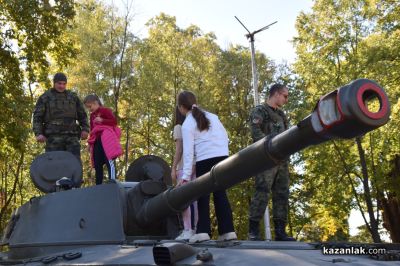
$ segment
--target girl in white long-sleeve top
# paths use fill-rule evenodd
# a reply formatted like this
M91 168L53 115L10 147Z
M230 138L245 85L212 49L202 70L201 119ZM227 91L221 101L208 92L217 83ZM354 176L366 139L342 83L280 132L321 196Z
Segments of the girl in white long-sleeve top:
M183 91L178 96L178 106L179 110L186 118L182 126L183 150L183 174L182 179L189 181L192 173L192 165L195 157L196 172L196 176L199 177L210 171L213 166L228 157L229 153L227 132L216 115L198 108L195 95L189 91ZM218 230L219 236L218 240L231 240L237 238L233 225L232 212L225 190L213 191L215 211L218 222ZM211 230L210 211L209 206L210 194L202 196L198 200L198 213L199 217L196 234L188 240L192 243L210 240Z

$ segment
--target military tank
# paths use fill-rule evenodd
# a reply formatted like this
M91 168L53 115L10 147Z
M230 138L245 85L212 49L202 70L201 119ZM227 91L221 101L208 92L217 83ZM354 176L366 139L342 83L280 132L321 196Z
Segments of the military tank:
M387 265L400 263L385 261L399 259L398 246L386 244L313 243L266 241L208 241L196 244L190 244L173 240L178 234L177 214L202 195L221 189L227 189L259 173L275 166L296 152L312 145L316 145L337 138L347 139L362 135L387 123L390 115L390 104L384 91L376 82L366 79L358 79L321 97L312 113L297 124L279 135L264 138L240 151L214 166L211 171L191 182L176 188L171 187L168 165L159 157L149 156L139 158L128 170L126 182L113 181L97 186L79 188L81 181L80 163L66 152L55 152L42 154L32 163L31 173L34 184L46 195L33 198L13 212L2 238L2 245L8 246L8 251L0 255L0 265L66 265L262 265L330 265L335 262L358 265ZM337 255L336 250L342 251L350 248L367 251L385 249L384 254L367 254L358 256L341 253ZM373 110L370 105L371 100L380 106Z

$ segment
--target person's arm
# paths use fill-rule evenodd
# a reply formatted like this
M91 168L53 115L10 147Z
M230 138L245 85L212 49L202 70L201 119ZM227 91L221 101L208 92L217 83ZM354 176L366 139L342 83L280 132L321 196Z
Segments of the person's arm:
M48 139L44 136L43 127L44 122L45 110L46 106L42 96L40 96L36 103L33 113L32 120L32 128L35 135L37 141L40 142L44 142Z
M43 126L45 111L45 104L41 96L37 101L33 112L32 121L32 128L34 133L36 137L40 135L43 135Z
M182 129L183 151L183 174L182 179L188 181L190 181L191 176L192 172L193 163L194 155L194 139L195 125L191 124L187 125L189 126L183 126Z
M172 167L171 175L173 183L177 182L176 181L177 176L176 172L176 168L178 164L182 158L183 150L183 142L181 138L177 138L179 139L175 139L175 153L173 162Z
M249 119L250 129L252 138L254 142L255 142L265 137L266 136L262 130L261 126L262 128L263 123L265 123L264 119L265 119L262 114L260 109L258 108L254 108L251 113Z
M82 103L78 97L78 96L74 95L76 96L76 105L77 119L81 128L81 131L84 132L88 133L90 131L86 112Z

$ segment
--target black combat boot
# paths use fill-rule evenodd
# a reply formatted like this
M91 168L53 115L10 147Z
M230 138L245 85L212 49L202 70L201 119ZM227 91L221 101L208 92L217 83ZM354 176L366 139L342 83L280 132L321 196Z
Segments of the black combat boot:
M285 231L286 223L285 221L278 219L274 221L275 237L275 241L296 241L293 237L289 237L286 233Z
M260 236L259 227L259 222L257 221L249 220L249 228L248 239L252 241L257 241L262 240Z

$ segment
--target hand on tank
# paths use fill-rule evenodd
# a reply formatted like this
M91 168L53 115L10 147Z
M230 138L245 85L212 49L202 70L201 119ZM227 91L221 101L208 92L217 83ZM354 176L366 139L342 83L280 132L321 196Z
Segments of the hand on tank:
M188 180L182 179L178 181L180 182L177 183L177 187L181 186L188 182Z
M89 134L87 133L89 132L83 131L82 130L80 138L83 140L87 139Z
M37 136L36 137L37 142L42 142L40 143L45 142L46 142L47 138L43 135L41 134Z

